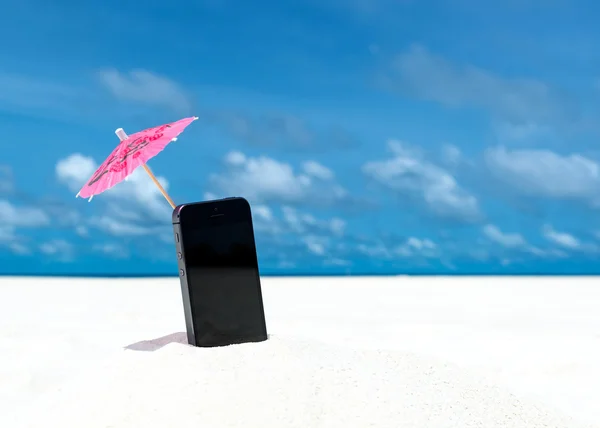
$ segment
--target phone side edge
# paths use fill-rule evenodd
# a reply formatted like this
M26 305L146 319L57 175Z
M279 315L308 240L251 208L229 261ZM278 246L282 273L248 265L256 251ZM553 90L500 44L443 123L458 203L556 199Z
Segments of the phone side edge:
M186 328L186 332L188 343L193 346L197 346L193 320L193 316L190 292L187 276L187 268L185 260L185 254L183 250L181 228L179 223L173 223L174 238L177 252L182 254L181 259L178 259L179 276ZM184 275L180 274L183 269Z

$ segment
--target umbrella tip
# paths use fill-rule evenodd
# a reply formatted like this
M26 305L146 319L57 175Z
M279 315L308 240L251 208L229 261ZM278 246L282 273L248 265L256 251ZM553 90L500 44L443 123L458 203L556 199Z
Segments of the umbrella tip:
M194 115L193 120L198 120L199 118L195 116Z
M121 141L127 139L127 135L123 129L124 128L119 128L115 130L115 134L118 136Z
M78 192L75 196L76 198L80 196L80 192Z

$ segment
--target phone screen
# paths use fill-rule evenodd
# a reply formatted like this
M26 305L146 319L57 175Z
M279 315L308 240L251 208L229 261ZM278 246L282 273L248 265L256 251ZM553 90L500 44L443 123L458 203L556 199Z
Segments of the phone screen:
M255 243L251 221L236 219L228 222L226 217L217 217L203 221L197 226L188 225L182 232L188 284L193 317L193 322L197 345L202 346L213 346L250 341L266 340L267 336L260 285Z

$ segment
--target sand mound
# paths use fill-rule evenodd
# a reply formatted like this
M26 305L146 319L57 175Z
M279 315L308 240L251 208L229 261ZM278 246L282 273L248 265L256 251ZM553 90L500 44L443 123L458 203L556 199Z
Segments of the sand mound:
M320 344L271 338L268 342L209 349L200 349L174 343L154 352L126 351L106 366L50 394L31 406L31 417L22 426L107 428L142 427L204 427L284 428L289 427L315 428L390 427L440 428L453 427L529 427L577 427L573 422L531 402L523 401L500 389L484 384L459 368L409 354L371 351L356 351Z

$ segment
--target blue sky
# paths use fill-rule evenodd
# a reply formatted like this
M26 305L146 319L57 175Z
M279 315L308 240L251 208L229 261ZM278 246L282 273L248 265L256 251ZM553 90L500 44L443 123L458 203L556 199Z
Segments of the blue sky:
M113 129L123 127L128 133L193 115L201 117L148 165L164 180L176 204L231 195L247 196L253 207L261 271L265 273L599 273L596 261L600 252L600 50L599 3L590 1L532 0L485 2L470 0L321 0L252 2L224 0L160 2L106 1L89 5L84 2L26 0L19 2L0 1L5 18L0 31L0 119L5 133L0 145L0 273L107 274L176 274L169 207L142 171L89 203L73 196L118 142Z

